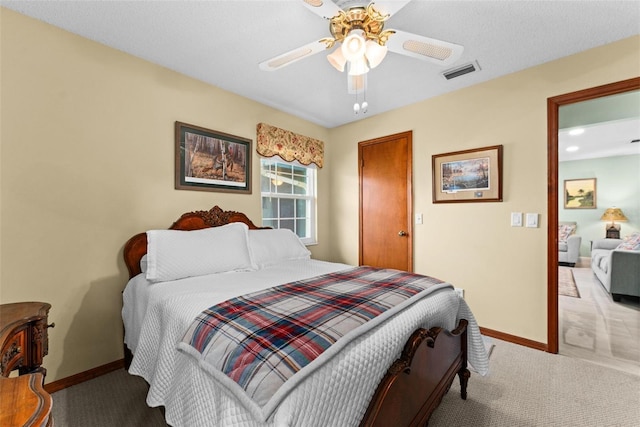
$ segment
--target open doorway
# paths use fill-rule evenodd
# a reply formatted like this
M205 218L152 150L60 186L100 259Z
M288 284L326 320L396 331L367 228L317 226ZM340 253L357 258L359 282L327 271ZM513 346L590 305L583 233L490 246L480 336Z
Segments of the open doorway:
M558 353L560 340L565 338L559 330L559 294L558 290L559 238L559 220L576 220L583 236L580 248L580 259L585 260L588 265L592 242L604 236L605 223L599 221L601 215L612 201L606 198L612 196L603 194L595 188L593 196L600 195L601 204L594 198L592 209L578 210L572 211L571 218L567 218L567 211L563 210L567 196L564 189L565 179L574 177L559 173L562 154L559 149L565 149L564 144L559 136L559 132L570 127L587 124L597 120L589 117L587 106L596 105L593 100L613 99L618 95L640 90L640 79L637 78L558 96L548 99L548 163L549 167L548 196L548 216L549 220L548 243L548 352ZM588 270L584 270L582 275L590 280L592 276ZM593 167L581 167L581 173L592 171ZM609 115L614 112L608 107L601 115ZM595 178L597 184L597 176L579 177L590 179ZM612 120L602 116L601 121ZM579 123L574 120L582 120L586 123ZM598 287L596 291L603 291Z

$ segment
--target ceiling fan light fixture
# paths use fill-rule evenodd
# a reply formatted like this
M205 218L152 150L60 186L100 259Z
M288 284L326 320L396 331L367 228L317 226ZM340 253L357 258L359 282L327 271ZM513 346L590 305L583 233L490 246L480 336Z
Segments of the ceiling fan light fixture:
M365 74L369 71L369 67L367 66L366 61L364 58L361 59L349 62L349 70L348 74L351 76L357 76Z
M331 54L327 55L327 59L332 66L339 71L343 73L346 63L346 59L343 54L341 48L336 48Z
M382 61L385 57L388 50L386 46L382 46L376 42L369 39L366 43L366 48L365 55L368 61L369 67L372 69L378 66Z
M347 61L354 61L362 59L364 57L366 50L366 43L365 39L361 33L361 31L353 31L343 40L341 47L342 52Z
M351 75L347 75L347 84L348 94L356 94L363 93L366 88L367 84L367 74L364 74L356 76Z

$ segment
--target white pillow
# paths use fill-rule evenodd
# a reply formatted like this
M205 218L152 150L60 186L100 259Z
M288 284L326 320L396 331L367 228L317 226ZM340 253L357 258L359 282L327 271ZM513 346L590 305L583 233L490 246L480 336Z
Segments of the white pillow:
M261 230L248 230L249 246L252 258L254 264L260 268L289 260L306 259L310 259L311 253L301 241L297 235L288 229L263 229Z
M147 280L154 282L166 281L221 272L256 270L256 266L252 264L248 246L248 228L246 224L240 223L232 223L222 226L191 231L173 230L153 230L147 231L147 267L146 276Z
M146 273L147 269L147 263L148 255L146 254L144 255L143 255L140 261L140 268L142 273Z

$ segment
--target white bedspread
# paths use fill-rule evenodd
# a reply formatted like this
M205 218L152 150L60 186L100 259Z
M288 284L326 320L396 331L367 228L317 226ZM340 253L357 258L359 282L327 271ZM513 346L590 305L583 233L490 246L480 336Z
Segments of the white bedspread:
M468 319L469 361L479 373L484 374L488 371L488 361L476 322L464 300L459 299L452 289L443 289L416 303L381 326L359 337L289 393L266 422L257 421L242 404L199 367L195 359L178 351L176 347L191 322L204 309L235 296L284 283L347 268L351 266L312 260L299 260L269 267L255 272L228 273L184 279L178 281L149 284L141 274L132 279L125 289L123 315L126 330L125 341L135 355L129 372L143 377L150 385L147 403L151 406L165 406L167 422L174 426L343 426L358 425L379 382L388 367L399 355L405 342L413 331L420 327L440 326L452 330L461 318Z

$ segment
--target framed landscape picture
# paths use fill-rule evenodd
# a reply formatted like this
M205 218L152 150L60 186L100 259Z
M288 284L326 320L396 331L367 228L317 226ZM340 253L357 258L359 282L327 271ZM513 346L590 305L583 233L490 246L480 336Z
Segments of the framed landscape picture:
M432 156L433 192L433 203L474 202L497 202L502 201L502 145L499 145L447 153Z
M596 192L596 178L586 178L584 179L573 179L564 181L564 209L596 209L597 205Z
M244 193L251 194L251 140L237 136L227 134L180 122L175 122L175 188L183 190L193 190Z

